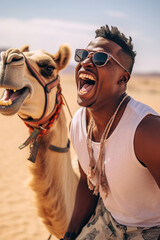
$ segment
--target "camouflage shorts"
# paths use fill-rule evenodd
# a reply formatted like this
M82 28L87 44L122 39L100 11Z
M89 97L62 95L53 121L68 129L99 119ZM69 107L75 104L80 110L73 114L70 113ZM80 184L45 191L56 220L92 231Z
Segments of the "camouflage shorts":
M77 240L160 240L160 226L156 227L149 228L137 227L131 227L122 225L116 222L104 206L101 199L100 199L98 204L96 210L95 214L93 215L87 225L83 228L81 233L80 234L76 239Z

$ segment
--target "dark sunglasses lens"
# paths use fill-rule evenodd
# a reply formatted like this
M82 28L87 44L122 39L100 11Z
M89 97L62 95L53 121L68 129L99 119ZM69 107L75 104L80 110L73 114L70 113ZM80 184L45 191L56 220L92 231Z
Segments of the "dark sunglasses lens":
M100 52L98 52L94 54L93 57L93 63L97 66L101 66L105 64L108 58L108 55L106 53Z
M81 62L86 59L88 55L88 51L80 49L77 49L75 52L75 61L77 62Z

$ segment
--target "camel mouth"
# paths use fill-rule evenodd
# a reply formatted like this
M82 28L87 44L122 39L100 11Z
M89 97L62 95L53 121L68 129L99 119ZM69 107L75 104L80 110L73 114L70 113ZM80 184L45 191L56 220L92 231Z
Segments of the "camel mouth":
M12 115L16 113L17 113L21 106L24 101L29 93L29 88L25 87L23 88L18 90L14 89L4 89L3 94L0 100L0 113L2 113L4 115Z

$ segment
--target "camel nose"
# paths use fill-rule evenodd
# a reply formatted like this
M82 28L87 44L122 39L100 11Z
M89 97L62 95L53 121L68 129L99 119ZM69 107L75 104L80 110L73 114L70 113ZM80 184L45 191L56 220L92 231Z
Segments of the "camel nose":
M6 64L10 64L11 63L15 65L21 65L23 64L25 60L24 61L24 57L21 53L19 49L10 49L4 53L4 56L2 52L2 59Z

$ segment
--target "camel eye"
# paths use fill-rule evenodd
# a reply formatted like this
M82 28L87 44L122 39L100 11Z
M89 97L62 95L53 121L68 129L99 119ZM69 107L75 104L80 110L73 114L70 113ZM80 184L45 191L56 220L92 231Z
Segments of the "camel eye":
M50 72L51 74L55 68L54 66L49 66L45 69L49 72L48 73Z
M53 71L55 68L54 66L50 65L49 66L45 66L47 67L42 68L41 72L44 77L50 77L52 75Z

